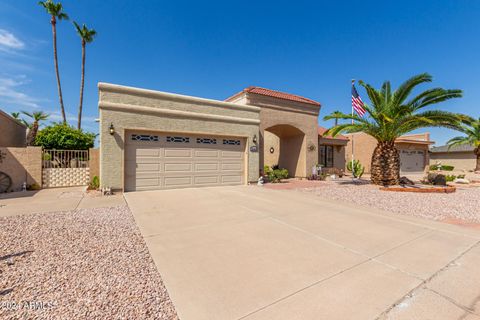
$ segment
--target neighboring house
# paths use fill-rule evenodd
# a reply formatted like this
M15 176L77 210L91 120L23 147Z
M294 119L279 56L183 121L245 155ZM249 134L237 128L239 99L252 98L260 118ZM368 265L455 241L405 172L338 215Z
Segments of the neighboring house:
M397 139L395 144L400 154L401 168L401 173L406 174L423 172L429 163L429 146L434 143L430 138L429 133L423 133L421 134L417 134L405 135ZM354 158L360 161L360 162L365 168L365 173L370 173L371 163L371 158L377 142L374 138L364 133L346 134L349 139L346 149L346 157L347 161L350 161L352 157L352 142L353 144L353 148Z
M450 165L455 167L454 170L463 170L467 171L474 170L476 166L476 156L474 153L474 147L470 145L464 145L452 146L449 150L449 147L445 145L446 146L432 147L430 149L430 166L439 163L446 165Z
M325 135L327 128L322 127L318 127L318 138L319 142L318 153L318 164L327 169L326 172L330 171L329 169L337 169L341 171L345 170L346 164L346 147L348 143L349 139L345 136L340 134L334 138L330 136ZM335 173L335 170L331 171Z
M0 111L0 147L22 147L26 146L26 134L27 128L25 125L18 121L8 114L1 110Z
M288 169L291 176L305 177L311 174L313 168L318 162L318 119L320 103L303 97L257 87L249 87L224 101L213 100L103 83L99 83L100 135L100 179L102 186L125 191L242 184L256 182L265 165L277 165Z

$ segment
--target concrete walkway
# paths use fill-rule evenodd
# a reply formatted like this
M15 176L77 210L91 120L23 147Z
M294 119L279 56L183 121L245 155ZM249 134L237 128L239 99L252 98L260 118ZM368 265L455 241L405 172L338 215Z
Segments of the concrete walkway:
M86 195L83 191L85 187L70 187L68 188L58 188L44 189L37 191L13 192L15 193L0 194L0 217L44 212L63 211L85 208L106 207L111 207L121 205L125 205L125 201L122 194L118 194L111 196L94 196Z
M130 193L124 194L182 320L221 319L343 319L480 319L480 231L409 217L403 217L334 201L323 200L316 196L293 191L279 191L256 187L221 187Z

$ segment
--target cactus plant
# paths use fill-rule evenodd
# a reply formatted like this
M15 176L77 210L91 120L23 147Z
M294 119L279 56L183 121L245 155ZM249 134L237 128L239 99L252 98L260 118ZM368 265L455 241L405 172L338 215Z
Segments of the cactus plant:
M352 166L352 161L349 161L347 164L347 170L351 172L352 172L354 178L361 178L361 177L363 174L365 169L358 160L354 160L353 163L353 169Z

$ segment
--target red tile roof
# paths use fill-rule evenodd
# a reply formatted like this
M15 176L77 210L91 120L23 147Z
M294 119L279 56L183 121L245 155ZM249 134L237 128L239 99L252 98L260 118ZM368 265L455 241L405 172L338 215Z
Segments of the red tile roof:
M266 96L273 97L281 99L293 101L300 102L317 106L320 106L320 103L316 101L303 97L296 95L291 94L259 87L251 86L246 88L240 92L226 99L225 101L229 101L243 93L252 93Z
M339 134L335 137L329 136L331 135L325 136L324 135L324 134L327 130L327 128L319 126L318 127L318 135L322 137L322 138L333 139L345 140L349 140L349 138L343 135Z

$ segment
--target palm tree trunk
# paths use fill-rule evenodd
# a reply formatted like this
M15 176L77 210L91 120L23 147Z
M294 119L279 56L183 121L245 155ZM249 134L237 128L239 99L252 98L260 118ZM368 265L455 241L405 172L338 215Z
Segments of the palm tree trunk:
M35 141L36 136L38 131L38 122L36 121L34 121L31 127L28 132L27 137L27 146L33 146Z
M476 165L475 172L480 172L480 147L477 147L474 151L476 155Z
M376 147L373 153L371 163L371 179L372 183L379 185L395 185L399 183L400 175L400 158L398 150L397 150L393 141L389 141L387 142L378 142Z
M85 58L86 54L85 49L86 45L85 41L82 40L82 59L81 76L80 95L79 107L78 116L78 128L80 131L81 127L82 110L83 104L83 97L84 85L85 65Z
M63 100L61 85L59 71L57 53L57 47L56 26L56 21L55 17L52 16L51 22L52 26L53 40L54 62L56 75L58 92L60 104L61 112L64 125L67 121L66 120L65 110Z

